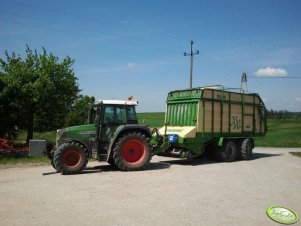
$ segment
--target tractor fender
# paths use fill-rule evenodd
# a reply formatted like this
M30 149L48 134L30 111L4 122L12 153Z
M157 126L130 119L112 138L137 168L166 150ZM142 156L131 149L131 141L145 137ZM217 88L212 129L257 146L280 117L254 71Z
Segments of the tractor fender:
M109 161L114 145L120 137L127 133L132 132L139 132L145 135L147 139L148 138L151 138L151 133L149 127L148 127L144 125L134 124L131 124L127 125L123 125L117 128L117 129L114 136L111 140L108 151L107 160L108 161Z

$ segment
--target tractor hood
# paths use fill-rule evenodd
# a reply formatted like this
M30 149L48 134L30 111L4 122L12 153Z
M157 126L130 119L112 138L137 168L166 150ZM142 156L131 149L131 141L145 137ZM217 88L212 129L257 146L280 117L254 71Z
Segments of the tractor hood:
M82 125L70 127L65 128L57 130L56 141L57 148L61 143L67 142L71 140L79 140L84 142L88 142L89 139L96 134L96 128L95 124L88 124L86 125Z
M95 134L96 132L96 128L95 124L89 124L85 125L82 125L70 127L65 128L65 130L69 132L70 133L74 133L79 135L80 136L84 137L88 135Z

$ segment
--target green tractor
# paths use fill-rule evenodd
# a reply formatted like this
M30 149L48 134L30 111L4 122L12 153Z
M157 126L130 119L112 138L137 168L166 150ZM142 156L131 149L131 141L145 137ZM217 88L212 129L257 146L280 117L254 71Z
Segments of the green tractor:
M52 150L48 150L47 153L53 167L59 172L63 174L73 174L80 173L86 166L89 159L95 159L99 161L106 161L112 165L123 171L132 171L144 169L151 160L152 150L150 143L151 134L150 130L147 126L138 124L135 108L139 103L136 101L132 101L104 100L97 104L91 103L89 107L87 124L57 130L56 141L56 148Z

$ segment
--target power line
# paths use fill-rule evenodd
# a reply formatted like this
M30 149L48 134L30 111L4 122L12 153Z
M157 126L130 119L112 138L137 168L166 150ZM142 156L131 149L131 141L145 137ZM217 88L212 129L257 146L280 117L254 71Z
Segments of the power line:
M155 48L160 49L171 52L179 54L181 52L164 46L161 47L160 44L133 37L122 36L117 34L105 32L103 32L93 29L71 25L66 24L49 20L43 19L38 19L33 17L25 16L19 14L13 13L9 13L5 11L1 10L0 11L0 12L9 15L11 15L28 19L33 20L40 22L44 22L48 23L62 26L70 28L71 27L75 28L78 30L82 30L96 33L104 35L109 35L114 37L123 38L130 40L134 40L142 43L147 44ZM23 23L24 26L25 25L29 26L34 27L34 26ZM16 22L15 22L13 23L18 23ZM18 24L22 24L22 23L20 23Z
M265 79L269 78L267 79L273 79L271 78L275 79L273 78L280 79L300 79L301 77L301 76L247 76L250 78Z
M95 18L83 16L79 14L70 13L68 12L55 9L51 8L46 8L42 7L32 4L19 1L15 0L7 0L5 1L12 2L13 2L27 6L38 9L48 12L56 13L67 16L70 16L74 18L79 19L85 20L96 24L98 25L100 24L95 22ZM165 33L164 35L175 40L179 40L186 41L186 39L181 39L172 35L168 34ZM124 28L124 27L117 24L106 21L106 23L104 24L120 28ZM129 28L125 28L128 30L135 31L136 33L136 30Z

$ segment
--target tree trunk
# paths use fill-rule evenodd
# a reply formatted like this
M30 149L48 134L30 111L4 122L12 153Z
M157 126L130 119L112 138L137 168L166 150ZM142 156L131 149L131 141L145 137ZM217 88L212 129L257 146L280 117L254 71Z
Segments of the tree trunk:
M30 110L32 111L29 111L28 119L27 124L27 134L26 143L29 144L30 139L34 138L33 137L33 130L34 124L33 126L34 120L34 111Z

